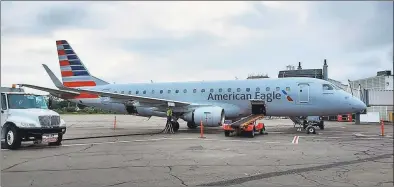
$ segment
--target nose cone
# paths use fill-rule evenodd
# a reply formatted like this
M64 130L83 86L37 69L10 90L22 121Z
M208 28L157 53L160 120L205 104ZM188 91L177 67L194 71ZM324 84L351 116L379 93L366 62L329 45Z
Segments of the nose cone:
M352 104L352 110L353 108L355 112L360 112L364 110L366 110L367 107L365 103L359 99L355 98L354 97Z

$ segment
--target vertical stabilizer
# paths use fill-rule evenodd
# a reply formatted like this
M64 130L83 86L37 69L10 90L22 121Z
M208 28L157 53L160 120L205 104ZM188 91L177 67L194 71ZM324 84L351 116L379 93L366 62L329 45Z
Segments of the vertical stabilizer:
M67 41L65 40L57 40L56 42L59 62L60 66L62 80L64 87L82 87L104 85L109 84L109 83L95 77L91 75L86 67Z

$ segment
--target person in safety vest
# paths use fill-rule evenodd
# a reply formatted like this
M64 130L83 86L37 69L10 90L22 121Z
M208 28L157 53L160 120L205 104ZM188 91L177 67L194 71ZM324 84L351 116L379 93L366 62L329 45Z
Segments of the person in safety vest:
M169 107L168 106L167 113L167 124L171 122L172 116L172 109Z

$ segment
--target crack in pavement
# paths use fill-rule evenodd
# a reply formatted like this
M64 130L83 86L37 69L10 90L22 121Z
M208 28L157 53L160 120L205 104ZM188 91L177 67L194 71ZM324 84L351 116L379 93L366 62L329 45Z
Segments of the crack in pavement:
M145 165L127 165L117 166L101 167L79 168L72 168L68 167L67 169L48 169L26 170L22 170L4 171L1 172L5 173L13 173L34 172L52 172L61 171L59 172L74 171L97 170L113 169L130 168L136 168L151 167L155 168L156 167L160 168L165 167L195 167L199 168L204 167L238 167L241 165L232 165L226 162L225 164L202 165L198 164L185 164L166 166L168 165L150 165L151 161L146 161L149 162ZM306 164L285 164L281 165L271 164L262 164L244 165L241 166L247 166L264 167L269 166L278 168L284 166L288 166L309 165L316 165L316 163L308 163ZM129 162L135 160L141 160L141 158L135 158L137 159L127 160Z
M178 177L176 175L172 174L172 167L174 166L168 166L169 170L169 175L170 175L175 178L179 180L180 181L182 185L187 186L189 185L186 185L184 181Z
M375 157L371 157L367 158L348 161L339 162L335 163L317 166L303 168L293 169L283 171L266 173L262 174L245 177L242 177L233 179L214 182L197 185L200 186L227 186L239 184L255 180L262 180L260 179L275 177L285 175L300 173L319 170L323 170L340 166L342 166L354 164L371 161L382 159L389 158L393 156L392 152L391 154L387 154L381 155Z
M129 183L134 181L124 181L126 182L121 182L109 185L105 186L106 187L110 187L119 185Z
M59 156L63 156L74 153L83 151L88 149L92 147L94 145L91 145L86 148L80 149L82 150L73 151L65 153L52 155L35 158L33 158L23 161L24 162L20 162L8 167L1 170L3 172L8 172L6 171L17 166L28 162L37 160L47 158Z
M318 184L318 186L324 185L315 180L308 178L304 175L301 173L296 174L304 178L305 180L313 182L317 184Z

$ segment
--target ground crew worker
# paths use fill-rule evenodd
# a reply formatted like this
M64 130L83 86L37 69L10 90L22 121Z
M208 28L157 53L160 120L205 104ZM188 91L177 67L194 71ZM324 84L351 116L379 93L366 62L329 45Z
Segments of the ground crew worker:
M169 107L168 106L167 113L167 124L170 123L171 123L172 115L172 109Z

